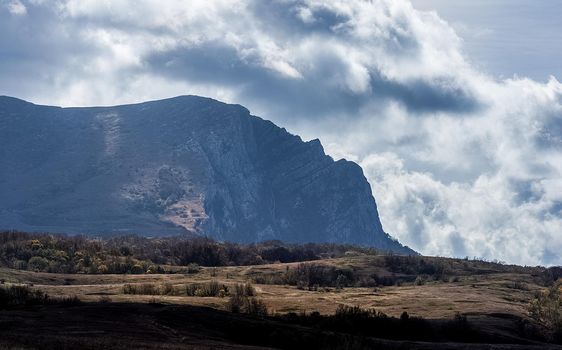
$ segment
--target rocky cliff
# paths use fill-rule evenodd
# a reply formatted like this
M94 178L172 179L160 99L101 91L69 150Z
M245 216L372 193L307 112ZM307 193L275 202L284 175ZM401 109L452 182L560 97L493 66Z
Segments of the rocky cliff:
M273 239L294 242L341 242L368 245L403 252L410 252L383 231L369 184L357 164L343 160L335 161L325 154L319 140L306 142L269 122L252 115L242 106L225 104L211 99L192 96L122 106L86 108L64 108L36 105L9 97L0 97L0 228L75 233L137 233L155 236L189 232L206 235L222 240L245 242Z

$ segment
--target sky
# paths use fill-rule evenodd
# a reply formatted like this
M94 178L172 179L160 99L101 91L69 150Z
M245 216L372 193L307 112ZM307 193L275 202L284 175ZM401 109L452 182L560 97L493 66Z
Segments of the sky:
M561 80L562 74L562 7L562 0L543 0L539 1L521 0L413 0L413 4L416 9L427 11L435 11L454 28L463 41L463 48L472 64L481 70L500 78L509 78L515 75L528 77L538 81L547 81L551 74Z
M428 255L476 257L528 265L562 265L562 83L562 39L562 2L554 0L535 1L511 0L484 1L404 0L217 0L169 1L37 0L0 0L0 94L18 97L35 103L69 106L114 105L189 94L206 96L246 106L254 114L269 119L306 139L320 138L327 153L336 159L345 158L359 163L371 184L385 230L415 250Z

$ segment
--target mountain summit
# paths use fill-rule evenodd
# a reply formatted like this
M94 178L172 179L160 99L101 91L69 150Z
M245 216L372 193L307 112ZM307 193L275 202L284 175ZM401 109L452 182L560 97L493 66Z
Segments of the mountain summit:
M367 245L400 252L411 252L383 231L369 184L357 164L346 160L335 161L325 153L318 139L307 142L268 121L251 115L244 107L195 96L182 96L164 100L110 107L66 108L37 105L10 97L0 97L0 132L2 139L0 150L0 228L69 233L136 233L154 236L187 233L203 234L221 240L248 242L275 239L291 242L334 242Z

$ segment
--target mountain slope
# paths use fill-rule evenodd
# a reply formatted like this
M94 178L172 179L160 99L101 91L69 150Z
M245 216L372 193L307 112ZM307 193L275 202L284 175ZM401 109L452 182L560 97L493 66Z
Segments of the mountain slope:
M251 115L246 108L196 96L182 96L165 100L111 107L65 108L36 105L10 97L0 97L0 133L3 139L0 151L0 228L77 233L137 233L153 235L165 235L189 232L208 235L217 239L242 242L273 239L295 242L340 242L369 245L404 252L412 252L392 239L383 231L369 184L357 164L343 160L335 161L325 154L319 140L306 142L269 122Z

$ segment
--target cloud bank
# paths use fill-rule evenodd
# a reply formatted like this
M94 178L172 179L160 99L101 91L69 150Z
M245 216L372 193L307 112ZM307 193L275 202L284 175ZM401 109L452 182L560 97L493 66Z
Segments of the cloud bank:
M545 83L517 77L500 81L477 70L463 52L462 39L436 13L417 11L409 2L390 0L282 0L267 2L257 0L177 1L128 1L70 0L62 1L0 1L0 93L49 104L90 105L126 103L185 94L203 95L247 106L254 112L308 138L320 137L328 153L360 162L373 188L384 227L400 241L427 255L476 256L523 264L562 264L562 139L562 85L553 77Z

